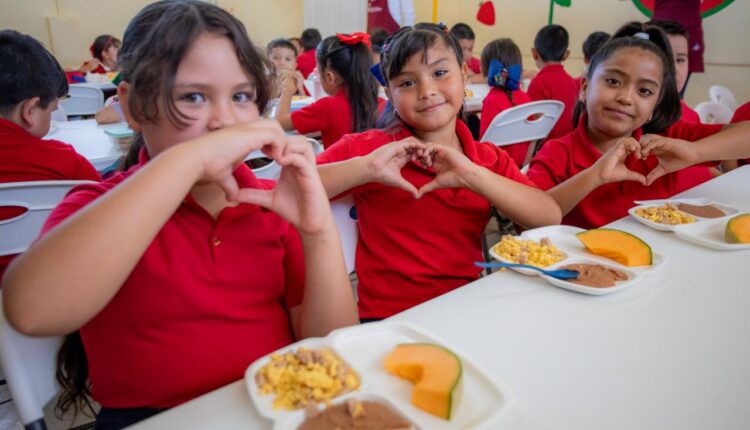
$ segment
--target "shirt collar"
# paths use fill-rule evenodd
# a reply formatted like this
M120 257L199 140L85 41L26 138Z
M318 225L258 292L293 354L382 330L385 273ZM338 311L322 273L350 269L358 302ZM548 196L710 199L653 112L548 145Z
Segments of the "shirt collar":
M21 134L25 137L35 137L30 134L27 130L22 127L14 122L0 117L0 131L5 131L10 132L14 134Z

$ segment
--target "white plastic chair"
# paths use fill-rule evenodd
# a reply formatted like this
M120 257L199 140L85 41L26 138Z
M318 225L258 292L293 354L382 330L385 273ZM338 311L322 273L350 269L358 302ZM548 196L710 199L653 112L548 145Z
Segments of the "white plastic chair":
M482 100L486 97L490 90L489 84L485 83L481 83L477 84L467 84L466 89L471 91L473 97Z
M60 104L59 102L58 107L55 111L53 111L51 115L51 119L52 121L61 122L66 122L68 121L67 114L61 103Z
M698 113L701 123L706 124L727 124L731 121L733 113L728 107L722 104L710 101L708 102L702 102L695 107L695 111Z
M334 221L338 228L344 256L346 270L348 274L354 271L356 246L358 238L358 229L357 220L352 217L353 213L354 201L351 196L347 196L330 203Z
M516 106L501 112L493 119L480 141L493 143L497 146L504 146L520 142L535 141L546 138L558 120L564 109L564 103L554 100L542 100ZM534 154L536 148L536 144L531 144L523 165L526 165Z
M723 86L719 85L712 85L709 89L709 97L711 101L721 104L729 108L732 113L737 109L738 105L735 97L731 91L727 88Z
M73 84L69 86L69 98L61 100L60 104L66 112L68 116L93 115L103 107L104 103L104 96L102 90L94 86L85 84Z
M28 337L19 333L10 326L5 317L0 296L0 362L13 400L25 429L46 429L43 408L60 390L55 378L56 360L62 337ZM0 184L0 207L9 206L19 206L27 208L26 212L16 217L0 221L0 255L23 253L37 236L50 212L72 187L89 181L38 181Z

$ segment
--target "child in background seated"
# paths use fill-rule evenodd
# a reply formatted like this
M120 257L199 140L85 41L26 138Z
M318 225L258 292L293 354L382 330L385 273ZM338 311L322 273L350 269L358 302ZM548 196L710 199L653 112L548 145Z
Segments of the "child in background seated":
M382 319L455 289L478 278L479 271L472 263L482 259L481 238L489 218L491 204L518 223L531 227L559 223L559 209L551 198L532 186L504 151L491 144L475 142L464 122L458 119L462 109L466 76L462 52L457 40L440 26L433 24L419 24L399 30L387 43L380 65L391 107L381 117L382 129L348 135L319 155L318 162L322 180L330 198L352 193L357 208L359 231L356 261L360 320Z
M277 110L277 120L285 130L295 130L301 134L320 131L323 147L329 147L347 133L365 131L374 127L379 105L378 94L378 83L370 71L371 64L369 35L365 33L355 33L351 35L341 34L324 39L317 51L317 62L322 88L329 95L304 108L291 112L291 100L296 88L295 78L288 76L283 86Z
M582 44L582 48L584 68L582 75L574 79L578 93L580 90L583 80L588 71L588 67L593 56L611 37L611 35L605 32L597 31L589 34L589 35Z
M302 74L305 80L310 74L316 67L316 50L319 43L321 42L322 38L319 31L314 28L308 28L303 31L300 40L304 51L297 57L297 68Z
M263 52L252 45L241 22L224 10L203 1L171 0L148 4L127 26L120 58L123 80L118 90L125 114L145 142L138 164L100 184L75 188L50 215L41 238L10 269L3 282L3 299L9 323L27 335L62 335L79 330L80 338L69 337L60 353L60 378L65 382L61 406L76 407L89 388L102 408L97 416L96 429L119 429L241 378L247 366L259 357L302 338L325 335L332 329L356 323L356 307L346 272L337 230L307 142L288 139L274 120L258 120L272 89L266 72L271 66ZM241 161L253 150L260 150L283 166L278 183L258 180Z
M481 114L480 137L484 135L492 121L497 115L506 109L532 101L528 95L520 89L520 84L522 72L522 58L520 49L512 39L496 39L486 45L481 54L482 73L488 77L488 83L491 88L488 94L483 101ZM521 167L526 158L529 142L521 142L502 147L510 156L519 168Z
M380 63L380 53L383 46L385 42L390 36L387 31L381 28L376 28L370 32L370 36L372 57L372 64L374 65Z
M530 84L528 90L529 97L534 101L543 100L557 100L563 103L565 107L560 117L549 135L548 139L558 138L571 132L574 128L573 119L573 111L578 95L578 89L573 79L564 69L562 64L567 58L569 54L568 45L568 32L562 26L553 24L546 26L539 30L534 40L534 46L531 51L534 60L539 71Z
M296 91L294 95L305 96L305 91L303 85L304 78L300 72L296 70L297 62L297 53L296 49L292 43L285 39L275 39L268 44L266 48L266 52L269 59L275 67L275 73L274 73L277 91L276 98L280 97L282 86L290 74L296 83Z
M462 50L465 62L468 68L467 75L468 83L482 83L486 81L482 74L480 60L473 56L473 50L475 43L475 34L470 26L464 23L456 23L449 31L457 38Z
M51 116L58 106L58 99L67 95L68 87L65 73L52 55L36 39L13 30L2 30L0 34L0 161L0 183L51 180L88 180L97 181L101 179L95 168L69 145L55 140L42 140L50 128ZM0 279L8 265L15 255L0 256ZM8 208L0 208L0 221L19 215Z
M693 141L702 146L738 143L750 137L750 126L735 125L722 131L722 125L705 125L680 122L680 101L675 80L674 64L670 56L671 52L666 34L656 27L633 23L624 27L593 56L582 90L575 116L579 124L575 131L561 139L548 141L531 162L528 175L541 189L547 189L559 204L564 215L563 223L584 228L596 228L627 215L628 209L634 206L634 200L663 199L683 191L710 178L705 167L697 166L679 170L649 183L648 175L662 163L658 158L642 152L642 143L658 138L644 133L663 133L671 139Z
M666 33L669 39L676 71L676 81L678 92L682 93L687 81L689 68L688 55L688 34L686 29L680 24L674 21L658 20L650 20L645 25L653 25L658 27ZM691 123L701 123L699 115L681 99L681 109L682 115L680 120Z
M118 70L118 51L121 46L121 41L110 35L101 35L97 37L89 48L89 50L93 58L84 63L79 69L80 72L87 73L104 74L109 72Z

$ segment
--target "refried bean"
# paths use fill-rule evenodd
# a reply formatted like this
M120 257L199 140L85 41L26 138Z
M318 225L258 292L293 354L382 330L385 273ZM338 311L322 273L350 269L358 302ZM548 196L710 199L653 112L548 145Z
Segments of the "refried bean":
M388 406L375 401L360 401L351 399L347 402L327 408L320 412L314 413L301 424L298 430L329 430L333 429L346 430L407 430L415 428L412 424L394 411Z
M627 280L628 276L623 272L598 264L580 264L568 264L562 268L579 272L578 278L567 280L570 282L590 287L599 288L605 288L614 286L617 281Z
M722 217L726 215L723 211L714 206L710 205L700 206L692 205L684 203L679 203L677 206L678 210L685 212L698 217L707 218L717 218Z

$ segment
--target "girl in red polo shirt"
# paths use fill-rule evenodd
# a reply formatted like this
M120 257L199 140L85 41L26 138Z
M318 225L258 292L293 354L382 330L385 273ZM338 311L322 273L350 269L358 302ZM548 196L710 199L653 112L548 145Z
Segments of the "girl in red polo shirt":
M376 79L370 72L371 61L369 35L365 33L355 33L351 35L338 34L324 39L319 46L317 52L317 63L322 87L329 96L321 99L309 106L290 113L292 97L296 90L294 76L288 76L281 93L276 118L285 130L295 130L301 134L320 132L323 145L327 148L348 133L365 131L374 127L378 109L378 87Z
M489 218L491 205L518 223L531 227L559 223L559 208L549 196L532 186L506 153L492 144L475 142L464 122L457 120L463 105L466 71L460 46L454 36L432 23L401 29L383 46L381 68L391 106L383 115L383 128L359 134L348 135L318 156L319 170L329 197L352 193L357 208L359 231L356 259L360 320L385 318L478 279L479 271L472 263L482 259L481 238Z
M167 0L148 5L128 24L120 57L123 77L119 90L123 108L131 126L142 135L144 145L138 164L102 183L74 189L52 213L39 240L5 276L3 290L6 315L13 326L28 335L62 335L78 330L88 363L70 360L74 337L65 343L61 373L64 391L60 406L76 408L88 390L102 407L97 417L97 429L120 428L241 378L248 365L261 356L304 337L325 335L334 328L356 323L356 311L336 229L308 142L288 140L275 120L257 120L272 91L266 72L271 67L261 52L252 45L241 22L222 9L204 2ZM253 150L260 150L284 167L276 185L257 179L242 161Z
M677 122L680 116L680 101L675 82L675 74L668 38L659 28L632 23L622 29L594 55L583 85L576 111L579 126L572 133L560 139L549 141L531 162L528 175L540 188L547 190L559 204L564 214L563 223L584 228L595 228L625 216L636 200L667 198L711 178L706 166L695 166L680 170L647 184L647 175L660 164L658 159L643 152L640 140L649 138L642 133L662 132L669 137L709 145L713 143L738 142L748 138L748 128L736 127L732 130L721 131L723 125L706 125Z
M89 48L89 50L93 58L82 65L79 69L80 72L87 73L92 73L103 74L112 71L118 71L118 51L121 46L121 41L110 35L101 35L97 37Z
M480 131L479 135L483 136L493 120L498 114L507 109L515 106L531 102L531 98L520 88L522 69L522 58L520 50L512 39L505 38L495 40L486 45L481 54L481 62L483 74L488 76L488 83L491 88L482 105ZM526 158L529 142L521 142L501 147L511 156L517 166L521 167Z

